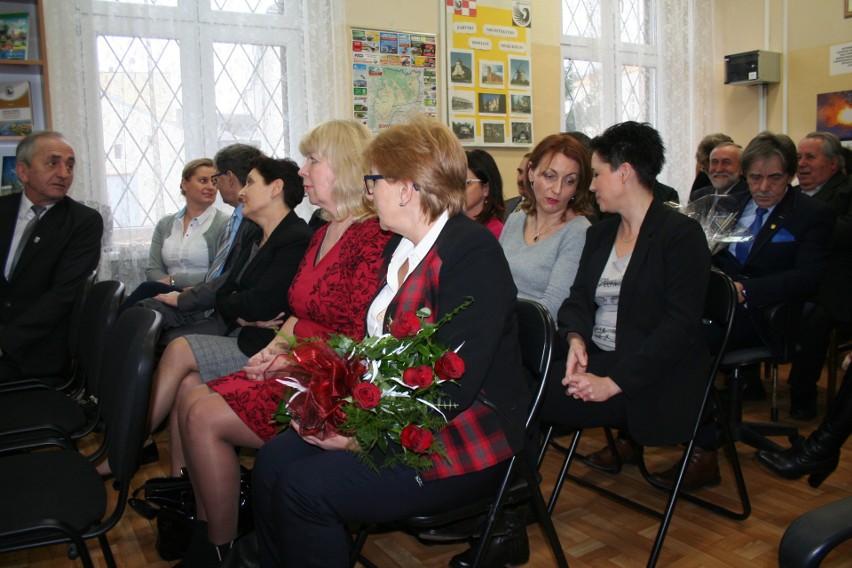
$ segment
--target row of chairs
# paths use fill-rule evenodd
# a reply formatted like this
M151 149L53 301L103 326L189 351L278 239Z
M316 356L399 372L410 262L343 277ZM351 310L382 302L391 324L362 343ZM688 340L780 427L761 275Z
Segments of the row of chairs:
M0 552L64 542L71 543L72 554L79 555L86 567L92 564L84 540L98 537L108 566L115 565L105 534L121 519L146 432L145 427L160 316L151 310L132 308L115 321L124 286L117 282L107 281L91 285L74 316L79 330L73 348L74 362L73 378L23 382L0 396L0 488ZM640 458L640 472L652 485L669 493L664 511L657 511L568 473L583 431L575 432L547 506L541 493L536 466L540 464L554 432L549 428L537 464L520 454L511 459L495 497L435 515L413 517L392 525L413 530L443 526L482 513L487 515L473 565L480 566L502 509L528 503L544 531L558 567L569 566L550 517L566 478L661 519L647 566L656 566L679 497L731 518L745 519L751 510L736 450L736 422L722 406L713 382L724 361L726 343L736 303L736 291L730 279L718 272L712 271L703 315L706 323L722 327L725 339L715 354L692 436L685 444L676 481L671 488L655 485ZM721 423L723 445L739 491L741 511L730 510L680 490L695 435L708 404ZM539 430L538 413L545 393L544 381L552 361L555 326L547 310L535 302L520 299L517 307L523 362L537 380L538 387L525 424L530 437ZM92 465L107 452L119 494L114 511L106 515L106 488ZM105 426L104 444L91 456L83 457L76 449L74 441L92 431L97 423ZM379 527L361 527L353 544L352 561L374 566L361 552L368 535ZM28 453L20 450L58 445L59 451ZM79 404L80 399L93 401L88 412Z
M71 559L79 557L86 568L94 566L85 540L97 538L107 565L112 568L116 565L106 535L122 517L130 491L130 482L139 467L139 455L147 435L147 416L153 377L155 349L160 330L161 314L145 308L131 308L118 316L118 308L124 294L124 285L114 281L93 282L93 277L83 288L72 312L70 355L72 359L71 371L67 376L24 380L4 385L0 398L0 553L67 542ZM96 429L103 431L102 443L91 455L85 456L78 451L76 441ZM115 481L111 486L117 493L117 499L108 499L107 486L94 467L103 456L108 457Z
M361 552L368 535L377 530L394 530L400 528L417 532L427 528L439 527L486 513L487 521L479 539L473 567L482 566L487 546L501 512L506 508L528 503L547 539L557 565L562 568L568 565L550 516L554 508L565 479L571 479L602 494L660 519L660 524L647 564L648 568L656 565L679 498L684 498L717 513L736 519L743 519L749 516L751 510L729 422L726 418L720 421L725 449L735 477L742 507L738 512L680 491L689 456L706 407L710 405L717 416L726 416L713 383L721 365L736 306L736 290L731 280L721 272L711 271L703 318L706 325L718 325L724 332L723 342L713 357L712 368L707 378L704 400L695 415L693 434L685 444L679 463L678 475L672 487L654 486L669 493L664 511L658 511L569 473L582 432L576 432L567 451L549 502L545 508L535 466L540 465L553 437L554 429L539 424L538 415L544 393L544 380L551 364L555 325L546 309L534 302L519 299L517 311L524 364L540 383L526 422L528 438L543 427L547 433L536 465L519 453L511 459L498 491L493 498L433 515L408 518L388 526L361 526L354 543L351 560L353 567L357 561L369 567L374 566ZM640 472L651 483L651 476L640 459Z

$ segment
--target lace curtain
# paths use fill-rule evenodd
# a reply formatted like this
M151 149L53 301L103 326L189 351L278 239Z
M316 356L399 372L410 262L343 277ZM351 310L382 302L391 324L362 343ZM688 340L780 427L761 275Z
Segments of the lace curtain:
M698 143L704 135L719 130L714 114L713 3L702 0L658 0L662 3L659 12L661 46L660 102L661 114L659 124L667 149L667 163L660 178L680 191L681 203L685 203L695 176L695 151Z
M346 114L337 95L346 84L344 7L341 0L45 0L44 7L53 127L64 134L75 149L78 163L70 196L100 211L106 222L99 279L120 279L131 291L143 278L152 228L160 217L177 211L183 205L178 190L182 165L193 157L213 156L219 148L235 141L253 143L270 155L291 157L301 163L297 143L309 126ZM307 218L313 209L306 201L296 212ZM216 204L228 213L232 208L220 202Z
M566 97L566 130L578 129L593 136L615 123L630 120L650 122L661 132L667 149L667 162L660 179L677 188L684 199L694 177L694 154L697 143L707 132L715 131L713 115L713 44L712 3L701 0L563 0L563 49Z

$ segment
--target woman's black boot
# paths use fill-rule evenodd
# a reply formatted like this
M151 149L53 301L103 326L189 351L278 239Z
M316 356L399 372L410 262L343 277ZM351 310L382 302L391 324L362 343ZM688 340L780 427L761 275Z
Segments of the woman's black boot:
M852 431L852 371L847 371L842 385L831 407L819 428L811 434L801 446L778 452L762 450L757 453L757 460L772 472L786 479L797 479L809 474L808 482L813 487L818 487L836 468L839 461L840 449Z
M197 520L194 524L192 537L182 561L174 568L214 568L220 566L224 557L231 548L231 542L225 545L217 546L209 542L208 537L208 526L206 522Z

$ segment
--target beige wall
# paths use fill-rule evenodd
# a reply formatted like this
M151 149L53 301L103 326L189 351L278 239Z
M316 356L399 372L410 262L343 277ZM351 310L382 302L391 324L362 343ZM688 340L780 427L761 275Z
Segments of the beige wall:
M728 133L739 143L746 144L759 130L761 113L760 109L761 87L724 85L724 55L759 49L782 52L782 82L766 86L766 125L769 130L788 133L796 142L816 127L816 94L852 89L852 73L829 76L829 51L831 46L852 41L852 18L843 18L843 0L715 0L715 45L717 108L718 130Z
M560 2L553 0L531 0L533 13L533 26L532 65L534 109L533 124L535 143L547 135L560 130L560 35ZM444 4L444 0L346 0L346 28L354 26L370 26L378 28L439 34L439 59L443 53L441 43L444 30L440 30L440 9ZM504 196L509 197L517 195L516 170L522 156L527 150L484 148L494 156L504 180ZM439 100L442 104L446 98L442 92ZM352 101L347 100L343 102L348 109ZM446 87L442 83L438 89Z

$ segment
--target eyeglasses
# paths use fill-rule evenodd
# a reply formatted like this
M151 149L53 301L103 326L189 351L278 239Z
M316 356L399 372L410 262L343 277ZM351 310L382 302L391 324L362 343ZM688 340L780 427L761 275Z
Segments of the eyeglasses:
M474 183L480 183L483 181L481 180L476 178L472 178L470 179L466 179L465 182L466 186L469 186L473 184Z
M366 195L373 195L376 183L379 180L384 179L384 176L380 174L369 174L363 176L365 188Z
M210 178L213 185L216 186L218 185L218 180L217 178L226 174L223 172L218 172L214 174Z

